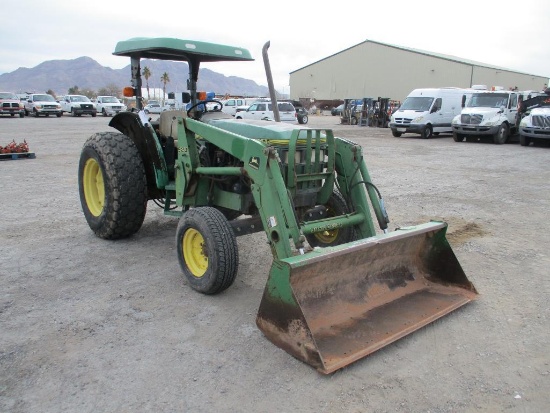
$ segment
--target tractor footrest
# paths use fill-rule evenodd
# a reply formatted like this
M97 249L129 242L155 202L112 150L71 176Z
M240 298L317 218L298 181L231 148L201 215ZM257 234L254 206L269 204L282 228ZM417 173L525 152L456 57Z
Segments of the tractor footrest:
M32 159L36 158L36 157L35 153L31 152L25 152L23 153L8 153L0 154L0 160L23 159Z

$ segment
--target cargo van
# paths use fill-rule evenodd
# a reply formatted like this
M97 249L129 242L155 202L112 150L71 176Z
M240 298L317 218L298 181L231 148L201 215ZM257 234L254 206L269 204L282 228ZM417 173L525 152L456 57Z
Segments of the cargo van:
M399 137L405 133L411 133L420 134L422 138L429 138L440 133L452 133L452 129L451 122L456 115L460 114L462 107L462 99L465 94L467 101L474 91L471 89L448 87L442 88L426 88L413 90L407 97L397 111L392 114L390 122L393 137Z

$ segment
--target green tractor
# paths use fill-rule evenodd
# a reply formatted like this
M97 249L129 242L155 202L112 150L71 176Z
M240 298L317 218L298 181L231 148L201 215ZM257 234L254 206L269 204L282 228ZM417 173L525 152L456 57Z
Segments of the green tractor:
M136 97L137 111L116 114L108 124L118 131L97 133L84 143L79 165L79 190L84 216L97 237L113 240L132 236L141 228L149 201L163 207L165 214L179 218L176 234L177 259L190 287L203 294L218 294L231 286L237 276L239 260L236 237L264 231L272 252L272 265L257 315L257 326L271 342L325 374L333 372L422 327L476 298L477 292L465 275L446 238L446 222L434 222L388 231L389 220L379 190L371 181L360 144L333 136L333 131L270 121L237 120L221 111L221 103L207 99L196 89L200 62L254 60L245 48L170 38L137 38L117 43L114 54L131 58L132 87L127 90ZM189 104L187 110L162 112L158 121L153 121L142 111L141 58L188 62L189 68L188 92L182 95ZM266 71L271 92L272 82L266 61Z

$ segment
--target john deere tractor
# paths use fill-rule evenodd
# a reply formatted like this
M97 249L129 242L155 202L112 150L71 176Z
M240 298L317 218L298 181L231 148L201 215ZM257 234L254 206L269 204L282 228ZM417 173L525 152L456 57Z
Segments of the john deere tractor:
M465 275L446 238L446 222L435 222L389 231L389 221L380 192L370 178L361 146L349 140L335 137L331 129L320 129L271 121L237 120L221 111L221 105L196 89L201 62L253 60L249 51L243 48L174 38L136 38L117 43L114 55L130 57L132 85L124 91L136 98L137 111L116 114L108 124L117 131L94 134L84 144L79 165L79 189L83 212L90 227L100 239L118 239L132 236L141 228L148 205L157 204L169 215L179 219L175 239L178 262L189 286L200 293L217 294L230 287L238 275L239 259L236 237L263 230L272 252L272 265L257 316L257 325L268 339L292 355L326 374L341 368L443 316L475 298L478 293ZM188 62L188 91L181 96L188 105L185 111L162 112L157 122L143 112L140 62L143 58ZM272 91L272 80L266 63L269 84Z

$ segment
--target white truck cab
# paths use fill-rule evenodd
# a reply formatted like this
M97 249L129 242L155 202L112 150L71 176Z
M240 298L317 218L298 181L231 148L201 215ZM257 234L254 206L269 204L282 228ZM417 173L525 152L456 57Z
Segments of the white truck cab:
M520 146L529 146L531 142L535 145L539 142L544 141L550 141L550 88L547 94L540 94L532 98L522 102L522 108L525 115L521 120L519 127L520 141Z
M463 96L471 94L473 90L450 87L444 88L433 88L415 89L409 94L397 111L392 114L389 125L392 131L393 137L399 137L405 133L411 133L420 134L422 138L429 138L440 133L452 133L451 123L454 117L459 114L462 108L461 104Z
M521 92L513 91L498 90L496 91L476 91L465 104L460 114L455 117L452 122L453 138L456 142L462 142L465 138L470 136L481 137L492 137L494 144L502 144L508 142L511 136L517 133L519 124L518 113L518 102Z
M233 116L239 111L247 108L253 103L259 100L261 100L264 98L254 98L232 98L224 100L220 100L223 105L222 112L229 114Z

